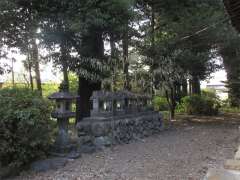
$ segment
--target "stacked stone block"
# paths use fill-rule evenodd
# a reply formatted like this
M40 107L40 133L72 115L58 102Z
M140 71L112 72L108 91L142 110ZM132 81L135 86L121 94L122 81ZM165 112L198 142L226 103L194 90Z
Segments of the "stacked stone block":
M92 98L93 104L93 108L91 117L83 119L83 121L79 122L77 125L80 149L84 152L92 151L95 148L99 148L116 144L129 143L134 140L138 140L143 138L157 133L161 131L162 127L162 117L158 112L154 112L150 106L149 102L150 97L141 95L133 95L132 93L126 92L108 93L110 92L95 92ZM107 102L110 104L110 108L105 107L106 111L100 106ZM122 102L120 107L118 109L114 109L114 104L118 102Z

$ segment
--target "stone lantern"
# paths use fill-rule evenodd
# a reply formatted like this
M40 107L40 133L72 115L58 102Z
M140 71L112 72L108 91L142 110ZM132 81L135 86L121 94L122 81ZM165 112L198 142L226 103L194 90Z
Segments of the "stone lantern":
M70 138L68 133L69 119L75 117L75 112L72 112L72 104L78 97L78 96L70 94L70 93L63 90L60 90L60 92L55 93L51 95L48 97L50 100L54 100L56 103L56 107L54 111L52 113L52 117L57 119L58 130L58 134L54 145L54 151L56 151L58 153L67 153L71 148Z

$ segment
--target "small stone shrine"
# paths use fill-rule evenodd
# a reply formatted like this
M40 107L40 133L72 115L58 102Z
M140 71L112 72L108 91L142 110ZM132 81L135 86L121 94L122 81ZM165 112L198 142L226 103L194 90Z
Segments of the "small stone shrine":
M82 149L82 152L86 152L91 151L92 147L100 147L109 146L113 144L128 143L133 140L137 140L151 135L160 132L162 129L162 118L159 112L155 112L152 107L151 102L151 97L146 95L135 94L127 91L120 91L115 93L103 91L97 91L92 94L91 101L92 105L91 116L82 120L82 121L77 124L79 140L80 149Z

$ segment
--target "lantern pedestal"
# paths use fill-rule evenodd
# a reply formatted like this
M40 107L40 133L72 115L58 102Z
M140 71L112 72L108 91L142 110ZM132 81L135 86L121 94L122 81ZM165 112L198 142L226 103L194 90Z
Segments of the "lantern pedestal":
M67 118L63 118L65 119L57 119L58 129L58 133L54 146L55 147L57 152L61 153L65 153L69 151L71 147L70 142L70 138L68 133L69 119Z

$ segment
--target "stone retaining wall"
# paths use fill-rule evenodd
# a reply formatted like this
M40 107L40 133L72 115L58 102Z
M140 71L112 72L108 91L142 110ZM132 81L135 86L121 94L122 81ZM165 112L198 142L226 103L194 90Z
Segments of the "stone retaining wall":
M147 112L137 113L130 115L110 117L94 117L86 118L82 121L77 124L78 134L78 139L81 152L87 152L91 151L96 147L100 147L109 146L113 144L129 143L133 140L137 140L154 134L159 133L162 129L162 116L157 112L149 111L151 112Z

